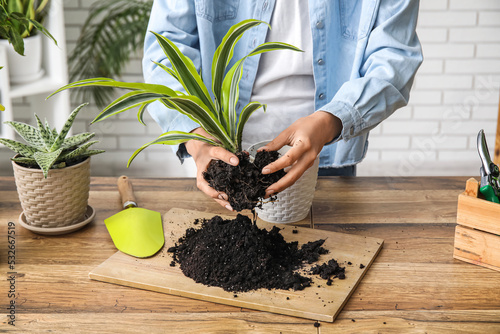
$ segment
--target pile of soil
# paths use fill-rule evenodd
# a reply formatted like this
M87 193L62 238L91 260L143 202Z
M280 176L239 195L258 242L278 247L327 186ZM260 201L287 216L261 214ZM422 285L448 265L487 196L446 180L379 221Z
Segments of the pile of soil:
M313 263L319 260L319 255L329 253L322 245L325 240L319 240L305 244L298 248L298 242L286 242L280 233L280 229L275 226L269 231L260 228L247 217L238 214L236 219L224 220L219 216L199 221L201 228L197 229L191 228L187 229L185 235L179 239L175 246L167 250L173 253L174 263L171 265L179 264L183 273L197 282L210 286L217 286L232 292L243 292L263 288L269 289L302 290L311 285L312 279L295 272L306 263Z
M265 189L277 181L286 174L283 170L265 175L261 173L262 168L274 161L278 159L279 155L278 151L261 151L256 154L254 162L250 162L249 156L247 152L240 152L236 154L239 159L239 163L236 167L219 160L212 160L203 175L205 179L211 187L220 192L223 192L228 195L228 200L233 209L238 212L247 209L251 210L262 205L262 200L265 195Z

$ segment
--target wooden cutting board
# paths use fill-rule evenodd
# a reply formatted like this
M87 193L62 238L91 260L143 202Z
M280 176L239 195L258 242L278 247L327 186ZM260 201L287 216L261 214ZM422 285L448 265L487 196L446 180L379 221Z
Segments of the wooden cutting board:
M210 287L195 282L183 274L178 265L171 268L172 254L167 251L184 233L187 228L200 226L193 224L196 218L212 218L215 214L174 208L167 212L163 217L165 240L165 246L160 252L151 258L141 259L127 255L119 251L89 273L91 279L143 289L246 308L329 322L333 322L383 246L383 240L374 238L278 224L286 241L298 241L300 246L304 243L321 239L326 239L323 246L331 252L320 257L318 265L334 257L341 266L345 266L345 280L334 279L332 285L328 286L325 280L313 274L313 285L301 291L285 290L267 290L263 289L241 293L227 292L218 287ZM259 228L271 229L273 224L258 221ZM299 233L291 233L296 228ZM365 268L360 268L361 263Z

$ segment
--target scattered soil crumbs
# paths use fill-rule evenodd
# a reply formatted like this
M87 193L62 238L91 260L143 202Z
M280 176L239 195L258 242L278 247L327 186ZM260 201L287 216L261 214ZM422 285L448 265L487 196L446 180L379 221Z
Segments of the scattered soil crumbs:
M247 152L241 152L237 153L239 160L238 166L232 166L220 160L212 160L203 175L205 179L211 187L220 192L227 194L229 203L234 210L238 212L247 209L251 209L262 206L262 200L265 195L265 189L285 175L285 171L281 170L270 174L263 175L261 171L263 167L276 160L279 156L278 151L261 151L256 154L254 162L250 162L249 156Z
M203 220L199 229L189 228L174 247L170 247L168 251L173 253L174 261L179 264L183 274L197 282L210 286L217 286L232 292L243 292L263 288L269 289L296 290L302 290L311 285L312 279L301 275L295 271L303 266L303 264L316 262L321 254L325 254L329 251L322 247L324 240L319 240L307 243L298 248L298 241L286 242L280 233L280 229L275 226L269 231L260 228L246 216L238 214L236 219L223 220L219 215L209 219Z
M331 285L332 281L331 280L332 277L337 277L340 279L345 279L345 267L340 267L335 259L332 259L327 262L320 265L316 265L311 268L311 273L317 275L326 280L328 285Z
M314 324L314 327L317 327L315 328L320 327L320 323L316 321Z

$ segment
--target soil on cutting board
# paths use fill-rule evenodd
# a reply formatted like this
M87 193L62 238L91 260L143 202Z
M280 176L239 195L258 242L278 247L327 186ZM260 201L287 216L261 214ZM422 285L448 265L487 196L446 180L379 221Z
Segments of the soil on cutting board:
M321 255L329 252L323 246L324 240L322 239L306 243L299 248L298 242L285 242L279 228L275 226L269 231L260 228L248 217L238 214L236 218L225 220L219 216L208 219L201 220L201 228L187 228L185 235L179 239L175 246L168 249L173 255L174 262L179 265L183 273L197 282L210 286L217 286L232 292L242 292L264 288L268 289L301 290L311 285L312 278L301 275L296 271L306 263L316 263ZM344 278L344 268L337 266L337 270L342 271L341 275L328 271L329 263L320 266L322 276L330 280L335 276Z
M203 175L205 179L211 187L220 192L223 192L228 195L228 200L233 209L238 212L247 209L251 210L262 205L262 199L264 198L266 189L286 174L283 170L265 175L261 173L262 168L274 161L279 157L278 151L261 151L256 154L254 162L250 162L249 156L247 152L240 152L236 154L239 159L239 164L235 166L230 165L220 160L212 160Z

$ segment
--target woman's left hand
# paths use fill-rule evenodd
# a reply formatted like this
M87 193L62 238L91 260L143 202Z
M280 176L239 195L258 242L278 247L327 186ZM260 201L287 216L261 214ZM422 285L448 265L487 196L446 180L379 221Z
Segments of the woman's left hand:
M278 159L274 162L264 167L262 171L263 174L269 174L287 167L292 166L283 178L266 189L266 198L281 191L294 184L307 169L313 165L316 158L325 144L331 141L341 133L342 125L340 119L330 113L323 111L317 111L311 115L301 118L296 121L289 127L280 133L276 138L266 145L259 149L259 151L265 150L270 151L280 150L285 145L293 146L286 154Z

